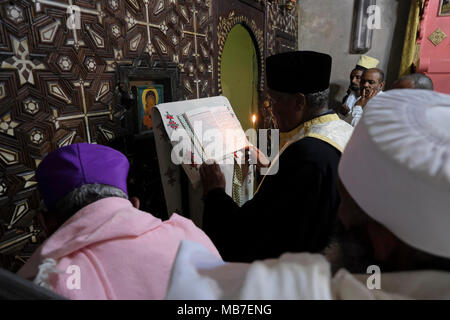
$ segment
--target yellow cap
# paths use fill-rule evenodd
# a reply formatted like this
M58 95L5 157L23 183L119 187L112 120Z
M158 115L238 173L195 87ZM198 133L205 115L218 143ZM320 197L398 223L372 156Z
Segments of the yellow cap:
M367 69L375 68L378 66L379 62L380 61L376 59L368 56L362 55L359 60L357 64L357 66L359 66L363 67Z

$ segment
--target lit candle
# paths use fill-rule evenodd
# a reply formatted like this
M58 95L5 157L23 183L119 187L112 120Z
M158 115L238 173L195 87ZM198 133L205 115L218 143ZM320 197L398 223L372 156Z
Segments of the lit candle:
M252 116L252 120L253 130L255 127L256 120L256 116L254 113Z

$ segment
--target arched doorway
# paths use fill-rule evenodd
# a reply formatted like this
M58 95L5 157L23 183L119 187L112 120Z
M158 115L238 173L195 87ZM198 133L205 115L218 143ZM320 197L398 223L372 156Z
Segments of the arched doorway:
M244 130L252 127L252 123L251 119L252 115L258 113L258 77L259 75L258 58L254 42L248 30L241 24L236 24L228 33L221 58L221 80L222 93L230 102Z

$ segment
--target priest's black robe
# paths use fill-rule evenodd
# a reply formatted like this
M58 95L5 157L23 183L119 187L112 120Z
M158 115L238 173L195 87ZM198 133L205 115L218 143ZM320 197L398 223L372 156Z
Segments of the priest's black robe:
M233 261L248 262L258 259L275 258L286 252L309 252L316 253L322 250L328 245L337 220L337 211L339 200L337 189L338 175L337 170L341 152L326 142L312 137L306 137L290 145L280 156L278 174L267 176L259 191L252 200L248 201L240 208L222 189L213 189L206 195L203 222L203 229L212 240L225 261Z

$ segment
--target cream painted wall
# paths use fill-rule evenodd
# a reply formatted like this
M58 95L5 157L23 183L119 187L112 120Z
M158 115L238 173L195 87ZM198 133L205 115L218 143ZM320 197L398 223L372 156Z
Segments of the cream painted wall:
M298 0L299 10L299 50L309 50L318 51L330 54L333 58L333 66L331 80L332 84L331 88L332 98L342 99L349 84L349 74L354 67L360 55L356 54L350 54L354 7L356 0ZM386 72L388 85L397 79L410 4L410 0L378 0L377 4L381 9L381 30L374 30L372 48L367 54L381 60L379 67Z

